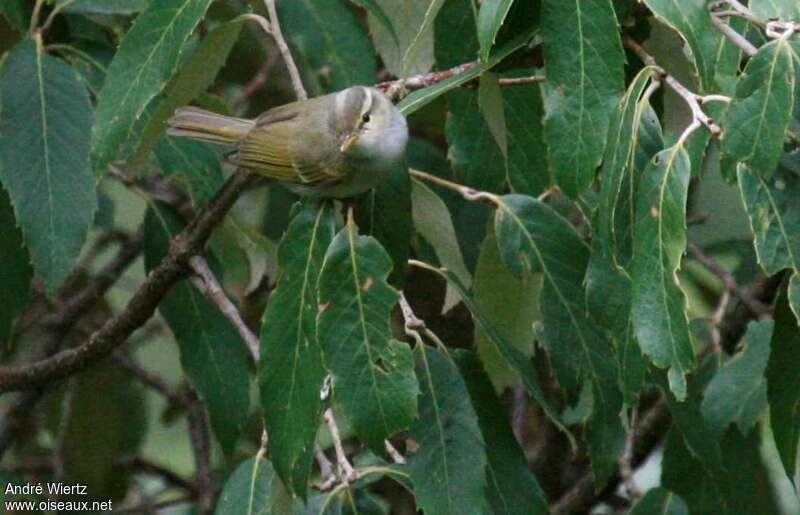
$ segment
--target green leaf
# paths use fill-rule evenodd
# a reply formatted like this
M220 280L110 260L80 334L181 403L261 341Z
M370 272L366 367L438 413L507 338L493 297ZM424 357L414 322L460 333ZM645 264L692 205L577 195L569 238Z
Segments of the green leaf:
M77 0L67 6L64 10L66 12L73 12L103 14L128 14L140 12L146 9L148 5L148 0ZM69 0L60 0L56 3L64 4Z
M356 15L346 4L340 1L320 0L293 0L277 2L277 10L283 31L296 52L300 54L317 74L324 75L323 80L327 90L340 90L356 84L371 84L375 81L376 67L373 48Z
M596 167L600 164L613 108L624 90L624 55L619 37L619 28L610 0L583 2L579 0L542 0L542 40L548 80L545 84L545 135L548 146L547 159L556 182L567 195L574 198L583 192L593 181Z
M121 148L133 135L135 126L149 104L164 88L174 72L191 34L205 14L211 0L152 0L148 7L136 20L132 28L128 31L108 69L107 78L98 97L97 111L92 131L92 147L95 171L102 174L110 161L123 157L118 154Z
M755 173L745 166L738 168L738 179L742 197L752 230L758 262L770 276L789 266L800 271L800 178L793 174L779 169L771 179L765 179L762 174Z
M277 471L289 490L305 498L313 458L313 448L322 409L320 393L326 373L317 336L316 320L318 308L317 282L326 250L332 241L335 228L333 210L330 204L316 205L308 203L299 207L278 249L278 261L281 272L276 287L271 294L263 317L261 333L261 362L259 366L259 381L264 418L269 436L270 455Z
M638 500L629 513L631 515L651 515L657 513L663 515L689 515L689 510L682 498L667 490L660 487L649 489L642 498Z
M433 47L433 30L435 18L444 0L407 0L403 2L397 2L393 0L374 0L388 16L395 30L396 38L389 32L377 18L368 15L368 23L374 44L386 67L390 73L398 77L406 77L427 72L434 64Z
M504 514L535 515L549 513L543 492L536 479L531 473L522 450L512 431L505 414L501 408L502 404L492 390L492 386L475 353L461 350L455 352L456 362L467 387L472 405L478 417L478 423L486 445L487 467L487 493L490 505L495 514Z
M374 238L357 235L357 227L349 221L333 240L327 251L319 280L319 300L318 333L326 364L333 378L333 399L351 422L359 438L375 452L383 452L383 440L395 433L408 428L417 415L418 384L413 372L413 359L408 345L391 339L389 323L390 313L398 298L398 292L385 282L393 266L390 257Z
M62 61L46 54L40 40L24 39L6 55L0 74L1 103L0 127L0 176L10 198L37 276L41 278L49 295L53 294L69 273L79 256L96 211L97 201L96 187L89 160L89 129L92 114L88 93L73 70Z
M756 17L763 21L767 21L772 19L776 19L787 22L792 21L797 21L800 17L800 7L795 0L750 0L748 4L750 9Z
M606 328L613 329L615 338L622 339L627 335L630 306L630 277L626 269L630 260L630 249L626 249L622 240L632 232L633 215L630 211L635 204L632 200L635 192L634 169L635 151L637 147L639 130L648 103L642 96L656 70L646 67L634 78L616 110L610 126L609 139L600 174L602 179L598 211L593 226L592 250L586 278L587 290L587 304L593 316Z
M487 125L499 148L503 156L507 159L508 155L507 131L505 114L503 108L503 96L497 75L491 72L486 72L480 78L478 94L478 103Z
M746 436L764 412L767 404L767 385L764 375L770 352L770 340L772 336L774 323L770 321L750 323L744 338L745 348L721 367L706 388L701 408L711 430L718 434L725 432L732 421L736 420L742 434Z
M476 323L496 347L496 352L506 360L509 366L518 372L526 389L531 396L540 406L553 423L569 440L574 449L576 444L572 434L564 425L559 414L550 405L539 384L538 373L531 360L518 350L509 342L505 338L482 312L468 292L466 288L452 272L448 270L425 266L425 268L439 275L455 288L464 303L471 312Z
M678 32L689 47L702 91L710 91L714 89L715 67L722 35L711 23L708 7L706 0L643 0L648 8L655 14L658 19Z
M772 336L769 360L766 371L767 385L767 394L770 410L770 418L772 430L780 457L788 477L795 475L798 444L800 440L800 376L797 365L800 361L800 333L797 322L790 309L786 293L782 291L778 298L774 316L775 329Z
M177 108L188 104L207 90L212 84L218 72L224 65L230 52L238 38L244 19L238 18L214 28L202 41L193 54L183 62L178 72L167 88L164 98L157 106L150 116L142 132L139 140L129 160L134 166L140 163L163 135L166 128L166 122Z
M544 110L539 85L517 85L503 90L503 101L509 148L508 152L507 177L512 192L533 196L541 194L553 184L546 161L542 157L548 151L545 145L543 124ZM504 74L503 77L513 77L519 74ZM523 72L529 77L531 70Z
M686 309L686 297L676 281L676 275L686 244L686 231L685 212L690 169L689 157L681 145L677 145L659 152L652 160L640 180L637 193L632 272L632 317L636 337L643 351L657 367L669 369L670 388L680 400L686 397L686 374L694 368L695 360Z
M396 107L407 116L428 104L443 94L473 80L492 68L515 51L525 45L532 35L533 30L516 38L496 51L494 55L486 62L471 67L466 71L454 75L431 86L415 91L404 98Z
M258 453L257 455L241 462L226 480L214 512L215 515L266 515L273 513L272 504L273 491L277 484L277 478L271 462Z
M412 178L412 191L413 221L415 231L432 246L441 265L452 271L467 288L471 287L472 277L464 262L451 215L444 201L423 183ZM449 311L458 301L449 285L442 312Z
M758 174L768 179L772 176L783 149L784 134L792 117L795 74L791 48L788 41L781 39L763 45L749 61L736 86L736 93L722 124L725 129L722 145L722 169L731 168L735 162L745 163Z
M410 244L413 233L411 187L407 164L392 170L390 175L364 196L356 207L356 220L361 230L367 235L374 236L389 253L394 266L388 282L401 290L405 281Z
M155 151L156 156L164 174L168 177L182 176L187 180L193 201L196 206L202 205L211 199L224 182L219 156L206 144L185 139L172 138L164 136L160 141Z
M539 297L542 286L542 279L540 275L529 274L515 275L506 267L501 258L493 228L490 226L482 246L475 271L475 281L473 287L474 300L483 314L491 321L507 341L526 356L532 355L534 338L533 323L540 318ZM496 347L484 330L477 326L475 330L475 344L482 362L497 391L501 391L517 383L519 379L518 375L498 352Z
M2 13L14 28L21 32L27 31L29 27L31 13L33 5L26 0L0 0L0 13Z
M248 414L250 382L250 358L247 349L226 317L187 281L183 281L171 289L159 305L159 311L166 320L178 343L182 368L208 409L212 427L224 451L231 453ZM182 224L177 215L164 206L150 206L145 217L145 268L148 272L154 269L169 252L171 238L180 232Z
M375 0L349 0L354 4L364 9L371 15L387 30L398 45L399 45L399 40L391 20L386 13Z
M416 371L422 394L419 400L419 418L409 431L409 437L419 445L418 451L408 457L408 466L417 504L425 513L442 514L483 513L488 507L485 493L487 457L482 434L465 384L451 358L438 350L427 348L425 344L415 347Z
M448 0L443 5L435 21L435 57L437 68L441 70L448 69L467 62L473 61L477 58L479 50L476 28L476 12L474 0Z
M0 290L0 345L0 351L5 350L14 319L24 310L30 297L33 270L29 262L28 252L24 245L21 231L17 226L10 200L6 192L0 187L0 232L3 236L3 243L0 247L0 282L3 286Z
M483 61L488 60L492 48L495 42L497 36L513 3L513 0L485 0L481 3L478 18L478 37L480 45L480 54Z

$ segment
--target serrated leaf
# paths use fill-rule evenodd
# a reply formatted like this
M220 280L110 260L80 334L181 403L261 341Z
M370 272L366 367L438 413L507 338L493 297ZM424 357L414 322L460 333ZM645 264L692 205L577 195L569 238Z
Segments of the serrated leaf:
M401 290L404 286L411 241L413 234L411 187L407 164L391 169L391 173L374 188L361 198L355 212L357 224L364 234L374 236L383 247L388 251L393 263L393 268L388 282Z
M467 387L472 405L478 417L478 423L486 445L487 465L487 494L491 508L495 514L504 514L535 515L549 513L543 492L536 479L531 473L522 450L512 431L505 414L501 408L502 404L492 390L492 386L475 353L460 350L455 353L456 363Z
M333 238L335 226L333 210L329 204L317 205L307 203L298 207L278 250L278 262L281 272L275 288L270 295L262 323L261 336L261 362L259 366L259 382L266 426L269 436L270 455L278 473L289 490L304 498L311 470L314 443L322 409L320 392L326 373L317 336L316 318L318 309L317 282L325 253Z
M468 82L473 80L492 68L515 51L525 45L534 32L530 32L516 38L496 51L488 61L471 67L466 71L454 75L431 86L412 92L396 105L398 109L407 116L428 104L440 96Z
M737 162L745 163L765 179L772 177L783 149L784 134L792 117L795 74L791 48L787 40L781 39L763 45L749 61L736 86L736 93L722 124L725 129L721 147L723 164L723 169L731 168Z
M751 0L747 3L749 8L757 18L765 22L773 19L777 19L785 22L796 21L800 18L800 7L795 0Z
M543 0L542 5L542 40L548 80L545 86L545 135L548 146L547 158L554 180L569 197L577 197L590 185L603 154L607 132L613 109L624 90L624 55L619 37L619 28L610 0L583 2L579 0Z
M124 38L108 69L107 78L98 96L97 111L92 131L92 148L95 171L103 174L108 163L123 156L118 155L121 148L133 134L136 124L151 102L164 88L174 72L191 34L206 12L212 0L152 0L148 7L136 20Z
M225 453L232 452L249 410L250 373L250 357L245 345L241 340L227 318L196 289L185 280L173 287L159 305L159 311L166 320L179 345L181 364L184 372L198 392L209 413L212 427ZM154 269L169 252L171 238L180 232L182 224L178 216L167 207L154 205L149 208L145 216L145 268L148 272ZM212 268L215 262L211 259Z
M546 153L543 124L544 109L538 85L518 85L503 90L503 102L509 147L507 169L507 180L511 190L516 193L534 196L543 193L553 182L545 159L541 159ZM510 77L518 74L504 74L503 77ZM526 70L525 75L533 75Z
M450 357L437 350L419 344L415 349L416 371L421 389L419 404L419 418L409 431L409 436L420 448L408 457L408 466L418 507L427 513L453 515L472 512L483 512L488 507L485 494L487 457L482 434L464 382Z
M676 145L660 152L652 159L640 180L636 197L636 211L634 235L634 254L631 277L633 282L631 315L637 340L643 351L657 367L669 369L670 388L679 400L686 397L686 376L696 365L686 309L686 298L677 281L676 275L686 244L686 229L685 214L690 168L689 158L682 146Z
M163 100L160 101L150 116L133 151L129 160L134 166L140 163L164 134L167 121L177 108L188 104L207 90L224 64L239 35L244 19L238 18L217 27L205 36L192 55L183 62L175 77L168 86Z
M505 266L500 255L493 229L490 225L481 248L475 271L475 281L473 285L474 299L484 316L493 321L494 325L510 344L527 356L532 355L534 338L533 323L540 318L539 298L542 286L542 275L526 274L519 276L514 274ZM488 335L478 326L475 331L475 345L487 372L498 392L517 383L520 377L498 352Z
M499 148L503 156L507 159L508 155L508 149L506 121L503 105L503 96L497 75L490 72L486 72L480 78L478 94L478 103L487 125Z
M750 322L744 338L745 347L721 368L716 373L706 388L701 406L701 410L711 430L718 434L724 432L735 419L742 434L746 436L759 419L767 405L767 385L764 375L770 352L770 342L773 332L774 321Z
M631 515L651 515L657 513L663 515L689 515L688 507L681 497L661 487L649 489L646 494L634 504L629 513Z
M441 265L453 272L467 288L471 287L472 277L464 262L451 215L444 201L423 183L412 178L412 209L414 230L432 246ZM443 313L447 311L459 301L449 285L443 308Z
M383 452L383 440L395 433L408 428L417 415L418 384L413 372L413 359L408 345L391 339L389 323L390 313L398 298L398 292L388 285L386 280L392 268L391 258L374 238L359 235L356 226L350 222L335 236L325 255L325 261L319 277L319 299L318 334L326 365L333 377L333 400L351 422L359 438L375 452Z
M0 176L9 196L36 274L42 279L48 294L52 295L69 273L78 258L95 214L97 203L96 185L89 163L89 131L92 113L88 94L75 73L66 63L45 53L41 40L24 39L6 55L0 74L1 103L0 124Z
M270 461L266 459L260 453L255 456L241 462L234 470L226 480L215 509L214 515L268 515L273 513L272 506L273 491L277 477Z
M451 271L430 267L425 267L443 278L456 289L464 303L470 311L476 323L495 346L496 353L504 358L510 367L518 372L526 389L531 396L540 406L553 423L569 440L574 449L575 447L574 435L565 427L559 414L550 405L539 384L538 373L531 360L518 350L502 335L488 318L481 311L465 287Z
M723 37L721 33L712 25L706 0L644 0L644 2L655 15L661 21L677 31L688 45L694 61L694 65L702 91L710 91L714 89L715 68L720 42Z
M68 4L64 9L64 12L92 13L101 14L129 14L144 11L148 5L148 0L78 0ZM70 0L60 0L56 3L65 4Z
M444 0L407 0L403 2L397 2L393 0L374 0L389 17L395 30L396 37L392 37L391 33L372 15L368 16L368 23L374 45L390 73L398 77L405 77L425 73L430 70L434 63L433 48L433 25L436 15Z
M211 150L207 144L185 139L172 138L164 136L155 150L155 154L163 172L167 177L173 177L182 176L187 180L193 201L196 206L203 205L212 198L224 182L224 178L218 154Z
M497 36L513 3L513 0L486 0L481 3L478 18L478 38L480 45L480 54L482 60L487 61Z
M767 384L767 396L770 409L770 421L777 449L788 477L792 477L796 470L797 451L800 440L800 373L796 365L800 362L800 332L797 321L790 309L786 293L782 291L778 298L774 316L775 327L770 344L770 354L766 372Z
M326 89L335 91L359 84L371 84L375 82L376 66L373 48L358 19L353 11L344 2L325 0L293 0L276 3L278 14L283 30L288 40L307 62L314 72L321 75Z
M30 296L33 271L29 261L28 252L24 245L21 231L17 226L10 200L6 192L0 187L0 234L3 234L3 243L0 247L0 282L3 286L0 290L0 344L0 350L5 350L7 342L14 319L24 310Z
M770 180L766 179L759 173L755 173L745 166L740 166L737 175L744 205L750 221L758 262L770 276L789 266L800 271L800 179L795 175L779 169Z

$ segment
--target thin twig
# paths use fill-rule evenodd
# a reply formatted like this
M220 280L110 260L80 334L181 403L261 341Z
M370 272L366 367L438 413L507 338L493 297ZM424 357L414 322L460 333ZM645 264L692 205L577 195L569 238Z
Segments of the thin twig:
M354 482L358 477L357 473L348 460L342 444L340 432L333 413L332 409L328 408L323 414L323 418L327 425L330 433L331 439L333 443L337 461L338 470L342 483L347 484Z
M638 425L638 407L634 406L631 412L630 419L630 427L626 436L625 445L622 454L618 460L619 472L622 482L631 498L636 499L641 497L642 493L635 483L632 463Z
M337 480L336 476L333 472L332 468L332 464L318 444L315 443L314 452L316 460L320 469L321 481L313 485L314 488L321 491L326 491L333 487Z
M279 23L275 4L275 0L264 0L269 16L269 26L271 30L269 32L273 37L280 51L290 76L290 78L298 100L307 100L308 96L301 79L300 74L285 40Z
M195 490L197 497L197 510L202 515L211 515L214 510L214 501L217 489L214 481L211 460L211 443L209 426L206 413L195 392L191 390L190 397L193 401L188 405L187 419L189 426L190 439L192 446L195 462Z
M219 310L233 325L248 348L255 363L259 363L260 343L258 337L256 337L243 320L238 310L230 300L212 271L204 257L197 255L189 259L189 265L197 275L192 278L193 284L205 295L208 300L216 305Z
M406 460L398 450L393 446L389 440L384 441L386 451L392 459L395 464L406 464Z
M66 0L63 2L55 5L53 9L48 16L44 24L38 29L41 34L47 32L54 21L57 15L61 13L63 9L67 7L77 0Z
M137 456L127 456L117 460L117 464L131 470L136 473L159 477L167 485L185 490L190 492L194 492L194 486L188 481L174 472L162 466L143 459Z
M711 339L712 347L711 349L715 354L719 361L722 357L722 338L720 328L728 305L731 297L729 289L725 289L720 297L719 302L715 310L709 318L709 322L711 330Z
M486 201L496 205L499 201L499 197L491 193L482 191L450 181L449 180L414 169L410 169L409 174L414 177L449 189L458 193L465 199L471 201Z
M539 83L547 81L547 78L544 76L529 76L527 77L505 78L501 78L497 81L501 87L519 85L526 85Z
M74 377L68 381L61 404L61 408L54 446L54 450L52 458L54 481L58 483L63 481L65 472L65 443L73 407L73 403L77 387L77 383ZM58 494L49 500L58 501Z
M718 278L722 281L724 288L739 298L742 303L746 305L754 315L759 316L766 315L772 312L771 307L764 304L754 297L737 283L733 275L712 258L708 256L698 247L691 242L687 244L687 251L690 256L695 259Z
M721 127L709 116L704 112L701 106L704 97L696 94L691 91L676 79L667 71L658 65L654 58L642 47L635 41L631 38L626 36L623 39L625 46L635 53L643 63L658 70L662 76L662 80L681 97L688 105L692 113L693 121L681 137L683 141L701 124L705 126L714 137L719 137L722 133ZM720 101L722 97L719 95L715 95L714 100Z
M727 23L721 19L721 15L712 11L710 14L710 22L737 47L749 56L754 56L758 49L753 45L743 36L736 31Z
M269 54L264 64L248 83L244 85L241 92L233 102L234 108L239 108L251 97L263 87L267 80L272 69L280 56L279 50L273 49Z

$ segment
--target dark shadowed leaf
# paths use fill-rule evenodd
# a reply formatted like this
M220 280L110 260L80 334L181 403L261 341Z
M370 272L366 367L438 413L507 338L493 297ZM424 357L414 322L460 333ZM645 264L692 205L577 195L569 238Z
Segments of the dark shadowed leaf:
M413 370L413 359L409 345L391 339L389 323L390 312L397 301L398 292L385 282L392 268L391 258L374 238L359 235L357 227L351 220L336 236L326 252L324 264L319 279L319 300L318 333L326 365L332 374L334 400L352 424L360 439L375 452L383 452L383 439L408 427L416 417L418 386Z
M277 2L277 9L282 28L288 40L316 73L321 75L325 89L338 90L357 84L372 84L375 80L376 66L373 49L366 34L354 12L344 2L324 0L294 0Z
M193 286L185 280L172 288L159 305L159 311L166 320L179 345L182 369L197 391L209 413L212 427L225 453L231 453L249 411L250 367L248 351L229 321ZM149 271L156 267L169 251L170 239L180 231L182 222L169 208L159 206L148 209L145 219L145 268Z
M6 55L0 78L2 112L0 116L0 176L10 199L36 274L42 279L48 294L52 295L69 273L78 258L95 214L97 203L96 187L89 160L89 133L92 113L88 94L74 71L65 62L45 54L41 39L24 39Z
M574 198L583 192L591 183L604 151L606 136L613 109L623 91L623 74L624 55L618 33L617 21L610 0L583 2L579 0L542 0L542 36L548 81L545 88L545 134L548 146L548 161L555 180L566 194Z
M648 491L642 498L638 500L629 513L631 515L650 515L654 514L669 515L689 515L688 507L681 497L661 487L657 487Z
M6 192L0 187L0 234L3 234L3 243L0 247L0 282L3 286L0 290L0 305L4 307L0 311L0 348L5 348L5 344L9 336L13 321L24 309L30 296L30 285L33 274L32 268L29 262L28 252L23 243L22 233L17 226L10 200Z
M767 383L767 393L770 410L770 420L777 448L788 477L792 477L796 469L796 460L800 435L800 371L797 365L800 361L800 331L795 317L789 308L786 293L781 292L776 306L774 318L775 329L772 337L769 360L766 373Z
M480 50L481 60L487 61L497 36L512 6L514 0L485 0L480 4L480 8L478 16L478 38L480 45Z
M332 206L308 203L299 207L278 249L278 262L281 272L276 287L271 294L263 317L261 333L261 362L259 366L259 382L266 426L269 436L270 455L277 471L290 491L304 498L313 459L313 448L322 409L320 391L326 374L317 335L316 319L318 308L317 282L325 253L333 238L335 225Z
M473 352L455 351L456 362L466 385L472 404L478 417L478 423L485 442L488 461L487 466L487 491L489 502L495 514L504 514L535 515L549 513L543 493L536 479L530 472L524 455L501 408L502 404L492 390L492 385L484 371L481 362Z
M191 195L195 205L200 206L205 204L217 191L224 182L219 155L212 150L209 145L202 143L185 139L172 138L164 136L155 150L156 157L164 174L169 177L183 176L189 185Z
M670 388L680 400L686 396L686 374L694 368L695 360L686 310L686 297L676 281L676 275L686 244L685 212L690 168L689 158L682 146L677 145L660 152L652 159L640 181L637 192L632 273L632 317L636 337L643 351L657 367L669 369Z
M354 4L364 9L378 21L389 33L399 46L398 37L391 20L381 6L374 0L349 0Z
M129 138L133 135L135 126L149 104L164 88L174 72L191 34L206 12L212 0L153 0L142 14L138 16L133 26L126 35L108 69L107 78L98 97L97 111L92 131L92 147L95 171L103 174L108 163L123 156L118 155L121 147L129 143Z
M765 410L767 403L767 385L764 375L770 352L770 340L772 336L774 323L770 321L751 322L744 337L744 348L735 356L717 371L705 391L701 407L704 416L711 430L718 434L725 432L730 424L735 420L742 434L746 437Z
M471 512L483 512L487 509L486 486L486 451L475 411L471 403L467 388L455 364L450 357L437 350L419 344L415 349L416 372L421 388L421 396L419 400L419 418L411 428L409 435L420 448L408 457L408 465L418 506L427 513L456 515Z
M788 41L782 39L763 45L749 61L737 84L735 96L723 121L725 132L722 142L722 169L729 169L737 162L745 163L760 176L769 179L773 174L783 148L783 137L792 115L795 74L791 48Z
M508 151L508 140L505 113L503 107L503 96L498 79L497 75L491 72L486 72L480 78L478 94L478 101L480 110L483 115L488 127L496 142L503 156L507 159Z

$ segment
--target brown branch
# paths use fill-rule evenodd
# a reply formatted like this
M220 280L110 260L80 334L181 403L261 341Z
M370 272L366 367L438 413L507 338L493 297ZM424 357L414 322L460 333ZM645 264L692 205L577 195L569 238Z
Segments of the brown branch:
M759 316L770 314L772 311L771 307L759 301L737 283L733 275L712 258L704 254L700 248L690 242L687 245L687 251L690 256L695 259L722 281L724 288L741 300L754 315Z
M269 16L270 33L273 37L280 51L290 76L290 78L298 100L307 100L308 96L301 79L300 74L285 40L282 33L275 6L275 0L264 0Z
M191 442L195 461L195 491L197 495L197 510L200 515L212 515L214 510L214 501L217 491L217 486L214 481L211 460L211 440L209 426L206 413L194 390L190 390L190 397L192 401L188 407L187 417Z
M89 366L107 356L150 318L163 297L176 282L187 275L189 258L201 252L213 229L233 205L241 192L253 181L253 177L248 171L240 170L233 175L187 227L172 240L169 254L164 259L148 276L121 312L109 320L82 345L62 351L52 356L28 365L0 367L0 392L34 388L53 380L65 377Z
M118 464L137 473L160 477L166 484L191 492L194 492L194 486L188 481L174 472L160 465L148 461L136 456L129 456L117 460Z

